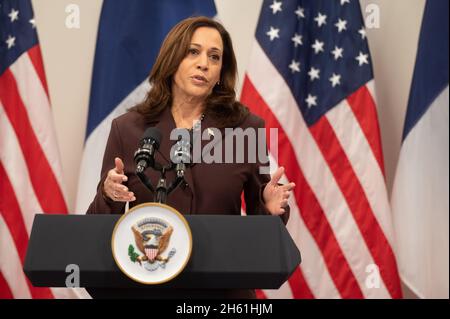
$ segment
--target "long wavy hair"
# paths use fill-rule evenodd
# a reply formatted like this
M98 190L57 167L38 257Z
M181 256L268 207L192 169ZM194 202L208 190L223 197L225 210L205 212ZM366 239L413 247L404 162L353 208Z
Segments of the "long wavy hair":
M222 65L219 84L215 85L212 91L207 97L205 101L205 115L213 118L219 127L232 127L240 125L249 113L248 108L244 106L236 100L235 88L237 75L237 65L230 35L221 24L207 17L200 16L188 18L178 23L169 33L164 40L149 77L151 88L143 102L142 102L129 110L135 110L144 116L147 122L151 122L167 107L171 107L172 101L172 89L171 91L173 77L182 61L187 55L192 37L196 29L200 27L208 27L216 29L220 33L223 44L223 50Z

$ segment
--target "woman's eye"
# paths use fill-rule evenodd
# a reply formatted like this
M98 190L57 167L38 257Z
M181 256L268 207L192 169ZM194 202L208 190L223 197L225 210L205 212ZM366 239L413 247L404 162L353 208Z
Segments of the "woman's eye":
M220 56L218 55L212 55L211 58L215 61L220 61Z
M188 50L189 54L195 54L193 55L198 54L198 50L196 49L191 48L190 50L189 48L189 52Z

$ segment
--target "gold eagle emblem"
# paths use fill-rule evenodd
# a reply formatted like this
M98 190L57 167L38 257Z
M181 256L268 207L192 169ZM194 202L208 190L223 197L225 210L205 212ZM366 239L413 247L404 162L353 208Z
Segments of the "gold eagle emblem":
M172 226L165 221L159 218L146 218L139 221L131 227L135 238L135 243L142 255L138 256L137 260L140 264L144 261L147 261L151 263L158 261L164 263L168 261L173 254L169 253L169 257L163 257L161 254L167 249L173 230Z

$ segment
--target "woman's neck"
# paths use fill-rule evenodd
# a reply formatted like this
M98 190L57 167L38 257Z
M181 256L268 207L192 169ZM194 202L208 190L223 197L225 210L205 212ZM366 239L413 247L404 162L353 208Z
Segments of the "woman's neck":
M204 105L203 101L193 99L185 98L186 99L180 98L176 98L174 97L171 108L171 111L177 127L190 128L193 126L193 122L199 119L204 111Z
M173 104L172 102L172 113L176 113L179 116L184 119L192 118L196 118L200 116L203 112L204 108L202 103L190 103L182 101L180 103L176 103L175 100Z

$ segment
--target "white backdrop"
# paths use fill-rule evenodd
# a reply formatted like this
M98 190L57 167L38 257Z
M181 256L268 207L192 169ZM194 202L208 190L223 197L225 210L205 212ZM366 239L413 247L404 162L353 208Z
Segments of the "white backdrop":
M99 16L103 0L33 0L35 15L47 77L62 162L68 208L73 211L75 204L79 169L83 146L86 124L90 84ZM373 61L377 92L377 98L389 194L392 187L400 146L404 118L415 59L420 26L425 0L361 0L363 14L367 17L366 8L373 3L380 8L380 28L368 29L367 33ZM248 63L254 34L262 0L215 0L219 17L232 36L237 57L239 70L239 83L237 90L239 95L244 73ZM65 10L69 4L78 5L80 12L80 29L67 29L65 22L69 14Z

